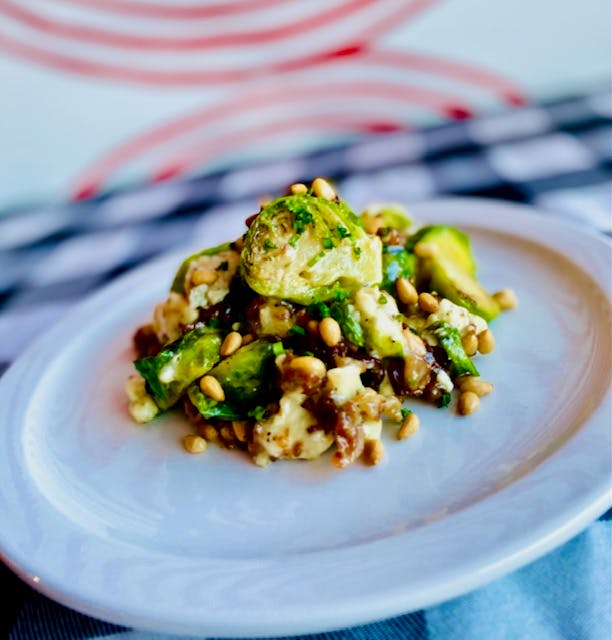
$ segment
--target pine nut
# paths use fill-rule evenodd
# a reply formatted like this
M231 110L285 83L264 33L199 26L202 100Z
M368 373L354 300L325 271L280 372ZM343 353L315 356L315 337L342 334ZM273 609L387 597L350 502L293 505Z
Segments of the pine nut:
M243 339L241 334L237 331L233 331L226 335L223 341L219 352L222 357L228 356L235 352L242 344Z
M206 375L200 379L199 385L202 392L217 402L221 402L225 400L225 394L221 385L217 379L211 375Z
M437 245L427 242L418 242L413 249L414 253L417 257L426 259L435 257L438 253L439 250Z
M220 431L220 434L222 439L226 445L230 445L234 442L235 438L233 429L228 426L223 426Z
M308 190L308 189L305 184L299 183L295 183L290 186L289 190L291 194L296 195L303 195L307 194Z
M462 392L470 391L481 397L488 395L493 389L493 385L489 382L480 379L474 376L469 376L464 379L461 379L459 383L459 387Z
M198 286L204 284L211 284L215 282L218 278L218 274L214 271L207 269L195 269L191 275L191 281L194 286Z
M326 373L326 366L321 360L313 356L300 356L293 359L289 362L288 367L294 371L298 371L311 376L315 376L321 378L325 377Z
M477 394L471 391L465 391L460 394L457 407L459 414L464 415L468 415L473 413L479 408L480 404L480 400Z
M366 463L370 465L375 466L379 464L382 460L384 456L384 444L379 440L366 440L364 444L364 455Z
M254 340L254 338L253 334L249 333L247 334L245 334L242 338L242 346L246 345L250 343Z
M337 321L330 317L325 317L319 324L319 332L323 341L327 346L332 347L336 345L340 342L342 335L340 327Z
M192 454L198 454L202 453L206 450L207 444L206 440L200 436L190 434L183 437L183 446L186 451Z
M218 433L216 429L211 424L205 423L205 424L198 426L198 431L199 435L203 437L207 442L216 442L218 439Z
M486 354L490 353L494 350L495 346L495 339L493 334L490 329L487 329L478 335L478 351L482 354Z
M418 430L420 422L418 416L411 412L406 417L398 430L397 435L397 439L400 440L406 439L410 437L415 434Z
M400 277L396 282L396 291L399 301L407 305L411 305L417 303L419 295L413 284L406 278Z
M327 199L328 200L335 200L337 196L335 191L331 185L324 179L319 177L315 179L312 183L312 190L315 196Z
M368 216L363 220L364 228L369 234L376 235L381 228L383 228L384 224L382 217L383 216L378 215L374 216Z
M478 339L476 335L472 333L469 333L462 338L462 344L465 351L468 356L473 356L477 353L478 347Z
M232 427L237 440L240 442L247 442L247 429L248 421L232 421Z
M418 303L420 308L424 311L428 313L435 313L439 307L439 303L437 299L430 293L425 292L418 295Z
M516 294L512 289L507 288L495 293L492 296L498 304L501 310L510 310L516 308L518 304L518 300Z
M309 320L306 326L306 328L309 334L314 337L315 336L319 335L319 325L318 321L314 320Z

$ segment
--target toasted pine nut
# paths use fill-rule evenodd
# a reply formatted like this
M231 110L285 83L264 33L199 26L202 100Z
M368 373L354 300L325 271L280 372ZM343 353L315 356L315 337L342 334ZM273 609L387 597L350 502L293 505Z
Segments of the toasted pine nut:
M518 304L518 300L516 294L512 289L507 288L494 293L492 296L498 304L501 310L508 310L516 308Z
M247 442L247 429L248 421L232 421L232 427L237 440L240 442Z
M319 332L323 341L327 346L332 347L336 345L340 342L342 335L340 327L338 323L334 318L326 317L319 324Z
M217 402L221 402L225 400L225 393L219 381L213 375L206 375L200 379L199 385L202 392L210 397Z
M472 391L465 391L460 394L457 407L459 414L464 415L468 415L474 412L479 408L480 404L480 400L477 394Z
M367 232L375 236L384 225L382 217L383 216L377 215L375 216L366 216L363 221L364 227Z
M306 328L309 334L314 337L315 336L319 335L319 325L318 321L314 320L309 320L306 326Z
M373 466L378 465L382 460L384 456L384 444L379 440L366 440L364 444L364 455L366 463Z
M242 346L246 345L250 343L254 340L254 338L253 334L249 333L242 336Z
M312 183L312 189L315 196L327 199L328 200L335 200L337 196L335 191L331 185L325 179L318 177Z
M490 329L487 329L478 335L478 351L482 354L486 354L490 353L494 350L495 346L495 340L494 335Z
M220 431L221 437L226 445L233 443L235 439L234 431L228 426L223 426Z
M430 293L425 292L418 295L418 303L420 308L424 311L428 313L435 313L439 307L439 303L437 299Z
M326 366L321 360L313 356L300 356L295 358L294 358L289 362L288 367L293 370L302 372L309 375L321 378L325 377L326 373Z
M397 432L397 439L402 440L410 437L415 434L418 430L420 422L418 416L411 412L406 417Z
M307 194L308 190L308 189L305 184L299 183L295 183L290 186L289 190L291 194L296 195L303 195Z
M183 446L186 451L192 454L197 454L202 453L206 450L207 444L206 440L200 436L190 434L183 437Z
M469 376L459 381L459 387L462 392L470 391L481 397L488 395L493 389L493 385L489 382L482 380L475 376Z
M438 253L438 246L432 243L426 242L418 242L414 247L413 251L417 257L422 258L431 258L435 257Z
M237 331L233 331L226 335L223 341L219 352L222 357L228 356L235 352L242 344L243 339L241 334Z
M470 333L465 335L462 339L462 344L465 351L468 356L474 356L478 349L478 338L474 333Z
M214 283L218 279L218 275L215 271L207 269L195 269L191 275L191 281L194 286L205 284L210 284Z
M409 305L415 304L418 300L418 293L412 283L407 278L401 277L396 281L396 290L398 298L402 303Z
M207 442L216 442L218 439L218 432L210 423L206 423L198 426L198 431L199 435L203 437Z

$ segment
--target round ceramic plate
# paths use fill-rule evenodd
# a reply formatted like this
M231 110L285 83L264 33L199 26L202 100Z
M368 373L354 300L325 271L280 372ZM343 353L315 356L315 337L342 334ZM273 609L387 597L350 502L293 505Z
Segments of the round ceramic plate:
M415 403L422 427L411 440L395 441L393 427L387 432L385 460L376 469L357 464L342 472L332 466L328 455L314 462L278 462L265 469L256 468L244 454L211 447L202 457L185 454L179 440L190 429L180 413L170 413L146 427L136 426L128 417L121 387L132 370L131 334L166 292L180 258L176 255L130 273L82 304L27 351L0 381L0 552L24 580L47 595L82 612L117 623L169 632L224 636L305 633L362 623L429 606L467 591L535 559L578 532L610 506L610 417L609 246L602 238L524 207L489 201L446 200L413 207L420 220L455 224L471 234L482 281L491 290L509 286L517 291L521 306L493 322L498 346L493 354L476 358L482 376L496 387L470 418ZM243 214L204 219L201 230L211 245L239 234Z

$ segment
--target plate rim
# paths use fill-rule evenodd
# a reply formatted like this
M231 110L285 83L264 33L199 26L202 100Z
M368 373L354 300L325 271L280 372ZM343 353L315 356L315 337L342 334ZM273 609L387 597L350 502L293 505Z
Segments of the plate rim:
M543 522L522 540L506 549L504 558L495 557L475 559L472 564L480 565L470 578L463 575L447 575L444 585L422 585L420 598L411 595L407 609L401 604L408 601L403 593L392 601L370 596L359 604L354 600L340 608L336 602L333 608L299 616L300 611L291 611L293 621L290 625L274 617L268 618L254 616L252 620L237 622L231 628L212 621L201 623L196 616L180 621L154 615L137 607L121 610L96 602L94 598L73 592L63 584L55 584L50 576L37 582L33 578L44 574L44 570L36 573L28 559L7 552L4 528L0 528L0 556L14 572L35 589L59 602L88 615L120 624L159 631L241 636L299 633L309 633L360 624L434 605L484 584L520 567L541 556L571 538L612 505L612 499L607 480L603 477L598 485L582 496L580 503L568 508L554 521ZM409 207L417 210L444 207L451 209L469 206L482 210L496 209L516 212L519 217L539 220L539 224L550 224L593 241L610 254L610 244L604 236L582 226L540 211L536 207L497 200L453 197L435 199L414 203ZM87 310L146 274L158 271L179 257L178 251L151 261L124 274L73 307L69 313L87 314ZM57 330L60 320L21 354L0 379L0 401L17 384L21 368L25 369L32 356ZM609 391L587 422L609 404ZM466 512L482 504L486 498L462 510ZM598 285L610 300L609 291L605 291L601 281L597 280ZM0 487L0 504L4 498ZM485 222L482 229L491 229ZM526 476L533 476L537 467ZM499 496L504 490L492 495ZM539 466L547 464L548 458ZM551 244L541 243L550 248Z

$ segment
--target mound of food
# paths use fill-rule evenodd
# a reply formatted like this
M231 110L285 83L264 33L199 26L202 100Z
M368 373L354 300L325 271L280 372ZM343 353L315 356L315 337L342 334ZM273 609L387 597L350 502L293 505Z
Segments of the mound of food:
M457 411L464 416L474 412L493 386L481 379L472 357L494 351L494 336L487 324L502 311L516 306L516 296L508 288L491 296L478 282L468 235L446 224L415 227L408 214L397 205L371 207L358 217L323 178L317 178L311 185L293 184L286 194L266 204L246 221L248 229L240 239L191 255L178 267L168 298L155 306L151 323L139 328L134 337L137 376L129 377L126 386L131 416L139 423L151 422L159 413L179 404L193 423L196 431L184 439L184 447L193 454L205 451L208 441L247 451L258 466L280 459L315 459L333 447L332 462L341 469L360 458L372 465L383 459L382 424L395 424L397 438L403 440L416 432L420 423L415 413L405 406L414 398L446 408L457 388Z

